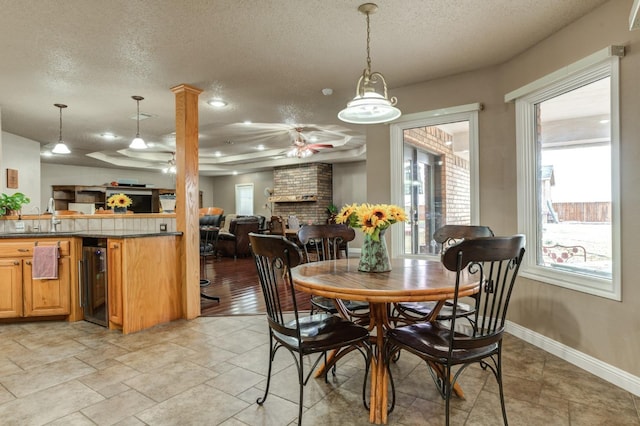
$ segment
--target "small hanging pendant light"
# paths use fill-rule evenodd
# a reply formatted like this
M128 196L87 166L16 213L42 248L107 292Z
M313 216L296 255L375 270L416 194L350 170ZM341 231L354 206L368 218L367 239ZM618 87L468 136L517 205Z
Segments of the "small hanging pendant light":
M139 127L140 116L139 107L139 102L145 98L138 96L131 96L136 101L137 105L137 114L136 118L137 124L137 130L136 137L132 141L129 148L139 150L143 149L147 149L148 147L145 142L140 136Z
M57 103L53 105L59 109L59 115L60 119L59 126L59 140L53 149L51 153L58 154L68 154L71 152L63 141L62 136L62 109L67 107L67 105Z
M396 119L401 116L401 111L395 107L397 100L395 97L388 98L387 85L384 77L380 72L371 72L370 43L370 29L369 16L377 11L378 5L371 3L366 3L359 6L358 10L362 13L366 15L367 29L367 66L357 83L356 96L348 103L346 108L339 112L338 118L345 122L359 124L375 124L388 122ZM374 85L379 82L382 83L383 93L376 92Z

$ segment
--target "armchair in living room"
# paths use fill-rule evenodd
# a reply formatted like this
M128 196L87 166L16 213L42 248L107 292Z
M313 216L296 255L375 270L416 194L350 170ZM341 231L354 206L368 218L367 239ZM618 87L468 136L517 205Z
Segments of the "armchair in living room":
M261 226L261 219L257 216L239 216L231 217L231 219L229 214L225 219L225 224L218 234L217 249L222 256L232 256L236 258L239 256L247 256L251 254L249 243L249 232L258 233Z

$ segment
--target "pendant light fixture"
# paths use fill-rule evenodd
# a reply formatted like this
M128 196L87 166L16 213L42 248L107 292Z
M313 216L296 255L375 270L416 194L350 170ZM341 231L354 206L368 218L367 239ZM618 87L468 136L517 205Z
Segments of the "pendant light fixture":
M53 105L59 109L59 117L60 122L59 127L59 140L53 149L51 153L58 154L68 154L71 152L63 141L62 136L62 109L67 108L67 105L57 103Z
M384 77L380 72L371 72L370 43L370 15L376 12L378 8L377 4L370 3L366 3L358 6L358 11L366 15L367 29L367 65L357 83L356 95L347 105L347 107L338 113L338 118L345 122L359 124L375 124L388 122L400 117L401 111L395 107L397 100L395 97L388 98L387 85ZM382 94L375 91L375 86L377 83L381 83L383 91Z
M139 150L143 149L147 149L148 147L145 142L140 136L139 127L140 116L139 107L139 102L144 99L142 96L131 96L136 101L137 105L137 114L136 118L137 124L137 130L136 137L132 141L129 148Z

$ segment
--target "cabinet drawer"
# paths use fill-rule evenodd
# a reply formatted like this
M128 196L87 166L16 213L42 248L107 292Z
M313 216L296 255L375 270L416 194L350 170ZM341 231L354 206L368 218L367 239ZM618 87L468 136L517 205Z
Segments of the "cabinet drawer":
M47 246L59 244L60 248L60 256L69 256L70 252L70 240L61 241L52 239L50 240L30 240L6 242L0 241L0 257L29 257L33 256L33 249L36 243L39 245Z

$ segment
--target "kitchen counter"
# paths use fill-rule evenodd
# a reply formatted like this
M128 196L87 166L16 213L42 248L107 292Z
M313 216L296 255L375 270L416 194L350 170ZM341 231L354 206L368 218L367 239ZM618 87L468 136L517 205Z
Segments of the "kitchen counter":
M85 308L105 305L107 322L109 329L119 329L126 334L142 330L183 317L181 253L180 243L182 232L169 231L113 229L91 230L81 230L54 232L0 232L0 302L0 323L27 320L60 320L77 321L85 318ZM100 267L100 272L106 271L106 284L94 292L80 290L83 284L84 247L85 238L107 240L103 246L107 255ZM57 278L33 279L32 267L36 246L49 246L58 244L59 250Z

